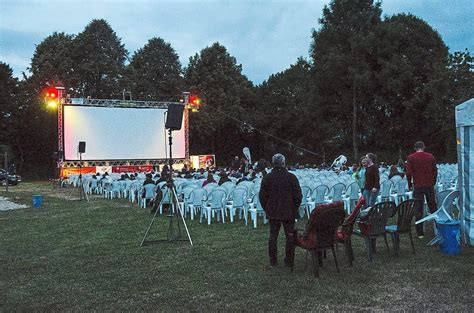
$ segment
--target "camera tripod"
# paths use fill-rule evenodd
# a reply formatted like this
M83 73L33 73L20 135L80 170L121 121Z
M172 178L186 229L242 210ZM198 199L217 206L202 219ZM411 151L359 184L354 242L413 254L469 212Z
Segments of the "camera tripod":
M169 163L170 170L168 179L166 185L167 187L158 206L141 242L140 247L146 244L151 243L183 241L189 241L192 247L193 243L183 214L183 210L179 204L177 193L172 177L172 130L169 128L169 150L170 154ZM170 207L168 216L170 220L167 233L167 239L156 240L150 241L146 241L146 237L148 236L150 230L153 225L159 210L165 202L165 200L169 200ZM182 238L180 223L180 219L181 219L186 231L188 239L180 239ZM176 217L176 222L173 221Z
M167 186L162 198L156 209L153 217L140 244L140 247L147 244L152 243L164 242L185 241L189 241L192 247L193 243L189 231L186 224L181 206L179 204L177 195L175 187L171 178L166 185ZM170 214L166 215L170 218L167 234L167 239L156 240L150 241L151 240L145 241L160 209L165 202L165 201L169 199L170 208L169 209ZM182 236L180 222L180 218L182 221L187 234L188 239L182 239ZM173 221L176 217L176 222Z

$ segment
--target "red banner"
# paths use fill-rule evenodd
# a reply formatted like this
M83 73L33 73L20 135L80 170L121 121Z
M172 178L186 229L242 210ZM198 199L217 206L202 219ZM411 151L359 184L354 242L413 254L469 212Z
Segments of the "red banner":
M143 166L113 166L112 168L112 172L115 173L120 173L139 172L149 172L153 170L153 166L151 165L145 165Z
M72 174L95 174L96 172L96 167L84 167L82 168L62 168L60 174L62 178L68 177Z

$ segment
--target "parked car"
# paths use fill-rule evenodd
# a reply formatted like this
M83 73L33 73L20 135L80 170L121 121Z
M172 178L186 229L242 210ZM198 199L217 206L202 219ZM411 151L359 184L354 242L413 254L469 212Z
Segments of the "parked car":
M5 185L8 177L8 184L13 186L19 184L17 183L21 182L21 177L18 175L9 174L6 170L2 169L0 169L0 183L1 185Z

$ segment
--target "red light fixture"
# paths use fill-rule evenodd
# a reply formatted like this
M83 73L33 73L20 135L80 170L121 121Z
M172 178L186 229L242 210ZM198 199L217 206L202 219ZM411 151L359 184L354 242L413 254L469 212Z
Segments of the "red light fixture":
M188 105L192 112L197 112L199 109L201 105L202 101L197 95L191 94L190 96L189 94Z
M57 107L59 103L58 94L58 90L54 87L47 87L44 92L44 96L45 102L49 108L55 108Z
M46 91L46 97L50 98L51 99L57 99L58 95L58 93L57 89L53 87L49 87Z

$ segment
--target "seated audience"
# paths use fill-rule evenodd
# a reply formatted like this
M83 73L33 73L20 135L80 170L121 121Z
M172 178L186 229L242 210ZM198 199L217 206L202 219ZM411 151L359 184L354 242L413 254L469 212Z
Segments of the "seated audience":
M214 178L212 173L210 172L208 172L207 179L203 182L202 187L205 187L207 184L212 183L216 183L215 179Z
M236 178L240 178L243 176L240 173L233 169L232 169L229 175L231 177Z
M228 176L226 172L223 170L222 170L219 175L220 177L218 184L220 186L226 182L231 182L231 181Z
M200 168L199 171L194 174L194 178L196 179L200 179L205 178L205 172L203 168Z
M145 186L147 184L155 184L155 182L152 178L152 174L148 173L146 174L146 178L144 182L143 181L143 186Z

